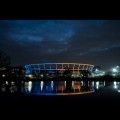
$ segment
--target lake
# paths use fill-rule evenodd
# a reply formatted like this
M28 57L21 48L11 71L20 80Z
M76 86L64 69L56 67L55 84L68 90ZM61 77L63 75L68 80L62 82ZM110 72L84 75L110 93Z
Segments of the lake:
M111 106L111 103L114 103L115 107L117 103L117 105L119 105L120 97L120 82L118 81L107 82L105 81L15 81L1 81L0 86L0 103L1 109L6 112L6 108L11 111L11 109L16 112L16 108L19 111L29 112L42 111L47 112L51 112L51 110L55 112L58 111L63 111L61 112L68 110L80 108L84 108L90 107L89 108L93 109L93 104L97 105L97 107L101 107L103 108L100 103L105 104L104 106Z

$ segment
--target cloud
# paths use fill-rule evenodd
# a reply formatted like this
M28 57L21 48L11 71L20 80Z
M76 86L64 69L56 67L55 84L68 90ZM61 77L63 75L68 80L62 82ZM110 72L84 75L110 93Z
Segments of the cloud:
M46 61L63 62L79 62L97 64L101 64L99 65L106 64L101 60L107 61L109 60L109 65L119 60L120 57L116 55L118 49L119 53L120 51L120 20L1 20L0 23L0 48L4 50L11 56L13 63L17 64L21 64L23 65L29 63L38 63ZM110 59L110 61L108 55L112 56L112 54L115 58Z

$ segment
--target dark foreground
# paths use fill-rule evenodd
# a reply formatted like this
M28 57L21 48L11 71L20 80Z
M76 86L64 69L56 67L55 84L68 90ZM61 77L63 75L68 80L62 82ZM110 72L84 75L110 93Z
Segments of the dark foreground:
M3 113L9 113L9 112L13 114L18 113L45 113L58 114L77 113L75 114L80 113L93 112L101 111L102 114L105 114L103 113L107 111L105 110L110 110L110 108L112 113L113 109L115 112L120 106L120 94L109 95L107 92L103 95L100 93L95 93L87 95L80 95L62 96L42 96L16 95L8 95L0 96L0 109L2 112Z
M16 118L17 119L19 117L24 115L23 114L27 115L27 117L30 117L32 115L36 116L36 115L40 117L43 116L44 118L49 117L50 119L54 117L56 118L56 120L60 118L58 117L62 117L62 119L64 119L64 115L68 117L67 120L70 118L71 114L74 118L74 119L78 118L80 119L81 117L85 119L87 117L89 117L89 119L96 118L94 119L99 119L97 118L103 119L104 117L103 118L104 115L108 117L114 114L115 112L115 115L118 115L120 106L120 93L117 91L120 90L120 83L118 82L117 81L115 85L114 82L104 84L106 85L104 87L103 84L105 82L99 82L99 88L94 90L96 91L94 92L89 94L71 95L55 96L51 95L52 96L34 95L28 95L22 92L23 93L19 92L19 91L14 94L9 93L3 94L0 95L0 115L8 116L8 114L9 114ZM33 84L33 86L35 85L32 90L36 90L36 86L37 84ZM19 116L17 117L15 117L16 113ZM18 91L20 88L22 87L18 86ZM37 85L40 87L40 84ZM36 83L38 82L33 82Z

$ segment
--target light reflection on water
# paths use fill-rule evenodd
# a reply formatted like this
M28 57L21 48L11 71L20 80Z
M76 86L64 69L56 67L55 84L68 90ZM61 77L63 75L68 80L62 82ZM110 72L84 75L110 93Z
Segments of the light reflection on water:
M119 82L113 81L114 82L97 81L26 81L28 82L22 81L18 83L14 81L4 81L0 83L0 94L18 94L18 93L22 94L39 95L63 95L80 94L91 93L96 92L102 90L107 87L108 87L113 90L117 92L120 92L120 86Z
M41 95L65 95L66 92L67 94L70 93L68 94L75 93L81 94L84 93L82 94L87 93L94 92L95 90L93 82L85 81L87 82L83 81L36 81L32 82L24 82L24 86L22 87L24 87L23 92L26 94L32 94L36 95L34 94ZM64 93L64 94L60 94L63 93Z

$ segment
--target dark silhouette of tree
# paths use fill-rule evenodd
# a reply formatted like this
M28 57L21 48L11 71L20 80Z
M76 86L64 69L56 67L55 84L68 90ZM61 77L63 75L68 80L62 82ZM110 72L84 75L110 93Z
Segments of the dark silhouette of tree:
M72 88L72 81L70 80L66 80L66 87L65 91L67 92L71 92Z
M80 72L83 78L84 77L89 77L89 75L91 75L90 71L86 70L81 70Z
M72 73L69 69L70 68L66 69L63 73L63 76L67 77L71 77Z
M103 70L103 68L99 66L94 66L93 71L94 73L96 69L101 70Z
M10 56L9 56L1 50L0 51L0 67L5 67L10 65Z

